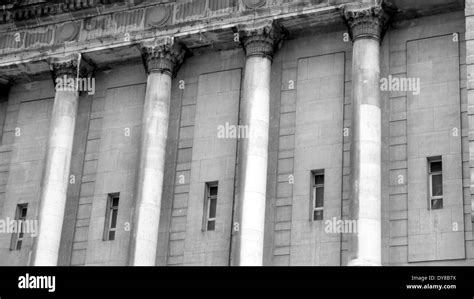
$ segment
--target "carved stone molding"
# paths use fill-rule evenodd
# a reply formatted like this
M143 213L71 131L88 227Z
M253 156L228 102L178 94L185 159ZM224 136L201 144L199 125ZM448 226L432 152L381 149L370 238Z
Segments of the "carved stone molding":
M349 29L349 33L353 41L360 38L370 38L378 40L381 42L392 18L398 11L394 5L385 1L377 1L377 4L365 3L353 3L342 6L342 12Z
M262 7L266 4L267 1L265 0L244 0L242 1L244 5L247 9L254 9Z
M158 6L152 7L146 10L145 23L150 26L155 27L160 27L166 24L170 18L172 11L172 6L169 6L162 5Z
M167 74L171 76L175 76L179 68L183 62L186 54L186 48L169 37L164 39L155 39L143 42L140 44L142 56L147 73L158 72Z
M284 36L284 30L274 23L273 20L263 20L250 24L238 25L239 36L247 56L261 56L273 59L274 51L281 46L281 42Z
M6 23L11 21L16 22L32 20L39 18L48 17L65 13L71 13L83 10L93 10L91 9L103 10L108 7L115 5L116 6L127 6L129 1L121 0L114 1L106 0L93 0L85 1L63 0L61 1L35 1L38 2L33 4L25 3L21 3L27 1L10 1L11 4L4 5L4 9L0 11L0 24Z
M55 43L60 43L72 41L76 41L79 35L80 27L81 26L79 22L69 22L58 25L55 33L54 36Z

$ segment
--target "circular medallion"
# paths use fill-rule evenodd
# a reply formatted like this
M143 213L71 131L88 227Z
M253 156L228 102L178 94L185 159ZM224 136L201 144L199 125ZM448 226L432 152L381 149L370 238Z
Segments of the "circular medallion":
M77 23L73 22L69 22L64 24L57 27L55 35L55 41L56 43L60 42L63 42L75 40L78 34L79 30Z
M156 27L164 25L168 20L170 16L170 10L169 6L160 5L158 6L152 7L146 10L145 23L146 24L150 26Z
M246 8L250 9L254 9L259 8L265 5L266 4L266 0L243 0L243 2Z

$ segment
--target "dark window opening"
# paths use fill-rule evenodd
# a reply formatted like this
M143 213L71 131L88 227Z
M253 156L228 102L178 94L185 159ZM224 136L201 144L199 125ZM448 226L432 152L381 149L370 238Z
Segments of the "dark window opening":
M429 183L429 206L431 210L439 209L443 209L443 182L442 165L442 161L441 157L437 157L428 159Z
M17 228L16 226L17 232L13 233L10 247L11 250L21 250L22 245L24 240L24 221L26 220L27 212L27 204L18 204L17 207L16 211L15 218L17 224Z
M108 196L106 212L106 217L104 233L104 241L111 241L115 240L116 235L117 223L118 214L119 200L119 193L114 193L116 194L109 194Z
M206 190L205 205L204 209L205 213L204 230L210 231L214 231L216 227L217 206L218 192L218 185L217 181L212 183L206 183Z
M324 170L320 170L316 171L312 171L311 174L311 219L314 221L320 221L324 219L324 181L325 179Z

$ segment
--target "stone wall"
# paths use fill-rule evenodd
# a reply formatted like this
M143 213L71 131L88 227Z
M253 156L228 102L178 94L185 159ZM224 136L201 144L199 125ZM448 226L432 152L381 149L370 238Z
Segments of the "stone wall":
M471 206L471 156L469 98L469 43L470 15L464 23L464 13L457 12L395 23L387 33L381 49L382 78L420 77L422 86L420 96L407 92L382 92L383 138L382 233L383 265L473 265ZM349 218L349 196L351 113L351 69L352 45L343 31L287 40L276 55L272 66L269 157L265 230L264 265L347 265L347 234L325 234L325 222L310 222L310 170L326 169L325 220ZM238 140L217 138L218 125L238 124L241 85L243 81L244 55L241 49L196 54L186 61L173 81L162 208L156 265L227 265L229 257ZM146 77L141 61L132 61L127 64L113 66L96 74L96 93L90 96L81 95L71 170L75 183L70 183L60 254L60 265L126 265L130 234L126 227L132 220L132 205ZM7 104L0 104L4 121L0 154L0 218L14 217L16 204L28 202L28 220L35 217L54 92L51 80L14 85L10 91ZM445 208L428 212L426 157L442 155L445 172ZM202 230L205 182L219 181L219 199L216 231L208 232ZM9 251L11 234L0 234L0 265L27 265L32 242L28 235L21 251ZM107 194L119 192L120 196L117 236L115 241L103 241L103 234ZM467 13L472 8L467 0Z

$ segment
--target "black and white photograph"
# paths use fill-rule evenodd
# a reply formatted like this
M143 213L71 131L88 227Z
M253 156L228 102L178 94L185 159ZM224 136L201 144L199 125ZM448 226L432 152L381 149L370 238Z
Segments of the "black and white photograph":
M0 299L16 298L193 297L284 298L328 296L394 298L474 298L474 0L1 0L0 5Z

